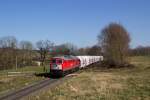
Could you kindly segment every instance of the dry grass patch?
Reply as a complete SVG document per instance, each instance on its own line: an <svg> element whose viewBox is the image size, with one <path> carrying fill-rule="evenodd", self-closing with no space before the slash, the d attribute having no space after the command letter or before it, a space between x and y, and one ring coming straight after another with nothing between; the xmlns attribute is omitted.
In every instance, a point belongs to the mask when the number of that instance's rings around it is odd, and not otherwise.
<svg viewBox="0 0 150 100"><path fill-rule="evenodd" d="M43 72L43 68L41 65L40 67L36 66L26 66L28 67L18 68L16 71L15 69L3 70L0 71L0 96L12 90L13 91L15 90L23 87L36 82L40 80L44 79L44 77L37 77L33 74L35 73L39 73ZM47 65L47 69L48 71L48 67Z"/></svg>
<svg viewBox="0 0 150 100"><path fill-rule="evenodd" d="M0 78L0 95L2 95L10 91L18 89L33 83L38 81L44 78L41 77L38 77L34 76L30 77L20 76L11 77L13 76L10 77L6 76L4 76Z"/></svg>
<svg viewBox="0 0 150 100"><path fill-rule="evenodd" d="M114 80L117 77L111 73L106 73L104 72L100 74L101 73L86 72L82 72L81 74L75 77L74 77L66 82L53 89L49 89L45 91L40 92L38 100L44 99L47 100L51 99L54 100L88 100L94 99L92 100L104 98L108 97L108 99L112 96L109 96L113 93L117 93L123 89L123 84L119 83ZM35 100L35 96L29 96L26 98L33 100Z"/></svg>
<svg viewBox="0 0 150 100"><path fill-rule="evenodd" d="M134 57L130 60L135 63L136 63L136 67L131 69L127 68L114 69L104 70L93 68L81 71L80 70L81 73L61 84L55 88L51 89L49 88L38 93L35 97L35 95L31 95L25 98L25 100L27 99L32 100L78 100L150 100L150 70L148 69L147 69L150 63L150 58L139 57L135 58Z"/></svg>

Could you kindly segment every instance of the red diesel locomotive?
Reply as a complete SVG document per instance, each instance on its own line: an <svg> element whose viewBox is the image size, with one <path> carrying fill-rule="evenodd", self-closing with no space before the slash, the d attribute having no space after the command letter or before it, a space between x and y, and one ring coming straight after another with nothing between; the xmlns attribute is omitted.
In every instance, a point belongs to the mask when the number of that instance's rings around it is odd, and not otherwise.
<svg viewBox="0 0 150 100"><path fill-rule="evenodd" d="M80 61L77 57L73 56L58 56L60 57L55 57L51 59L50 64L50 73L53 75L61 75L62 76L67 73L71 71L78 70L80 66Z"/></svg>

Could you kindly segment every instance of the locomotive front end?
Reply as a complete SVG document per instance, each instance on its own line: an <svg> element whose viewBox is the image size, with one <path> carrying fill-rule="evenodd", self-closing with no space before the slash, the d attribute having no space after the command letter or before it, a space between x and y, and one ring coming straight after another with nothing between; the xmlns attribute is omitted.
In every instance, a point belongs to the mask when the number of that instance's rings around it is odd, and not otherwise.
<svg viewBox="0 0 150 100"><path fill-rule="evenodd" d="M52 58L50 62L50 73L53 75L63 75L63 59L57 58Z"/></svg>

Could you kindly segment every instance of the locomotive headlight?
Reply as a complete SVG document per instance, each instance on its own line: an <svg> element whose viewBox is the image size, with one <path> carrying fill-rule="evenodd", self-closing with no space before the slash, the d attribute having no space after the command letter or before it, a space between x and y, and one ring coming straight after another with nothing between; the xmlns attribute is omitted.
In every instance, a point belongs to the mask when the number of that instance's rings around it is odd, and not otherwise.
<svg viewBox="0 0 150 100"><path fill-rule="evenodd" d="M63 69L62 68L62 65L58 65L54 64L52 65L52 69L59 70Z"/></svg>
<svg viewBox="0 0 150 100"><path fill-rule="evenodd" d="M62 65L57 65L58 69L62 69Z"/></svg>

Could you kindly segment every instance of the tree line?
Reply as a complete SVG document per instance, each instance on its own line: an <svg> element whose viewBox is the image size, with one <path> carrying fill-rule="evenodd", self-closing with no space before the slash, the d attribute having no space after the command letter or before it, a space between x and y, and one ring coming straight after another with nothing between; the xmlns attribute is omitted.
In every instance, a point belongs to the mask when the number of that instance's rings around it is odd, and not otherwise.
<svg viewBox="0 0 150 100"><path fill-rule="evenodd" d="M129 65L128 61L128 57L131 56L141 56L139 55L145 56L150 55L150 47L146 47L140 46L136 48L132 49L130 47L130 40L131 42L130 34L124 26L118 23L110 23L101 30L97 37L98 41L99 42L95 45L90 47L80 48L79 48L75 45L71 43L64 43L60 45L57 45L49 40L40 40L36 42L36 44L31 43L33 42L27 41L22 41L18 42L18 41L15 37L11 36L3 37L0 38L0 69L2 70L12 68L22 67L27 66L31 66L36 64L35 61L40 61L42 66L49 63L50 58L54 56L65 55L103 55L105 60L106 61L104 61L106 65L112 67L116 66L121 67L127 66Z"/></svg>
<svg viewBox="0 0 150 100"><path fill-rule="evenodd" d="M5 37L1 37L0 40L0 69L4 69L15 68L19 66L20 67L27 65L30 65L31 64L31 60L35 55L36 57L36 53L33 50L33 44L31 42L27 41L22 41L18 43L18 40L13 36L7 36Z"/></svg>
<svg viewBox="0 0 150 100"><path fill-rule="evenodd" d="M1 37L0 40L0 70L13 69L11 68L16 69L21 67L30 66L34 66L38 64L35 62L41 62L41 65L44 66L49 63L50 58L54 56L65 55L99 55L100 49L100 47L96 46L84 48L79 48L75 45L71 43L64 43L59 45L55 45L55 43L50 41L51 40L41 40L37 41L34 45L32 42L28 41L19 41L13 36L8 36L4 37Z"/></svg>
<svg viewBox="0 0 150 100"><path fill-rule="evenodd" d="M131 49L130 50L130 56L150 56L150 46L138 46L138 47Z"/></svg>

